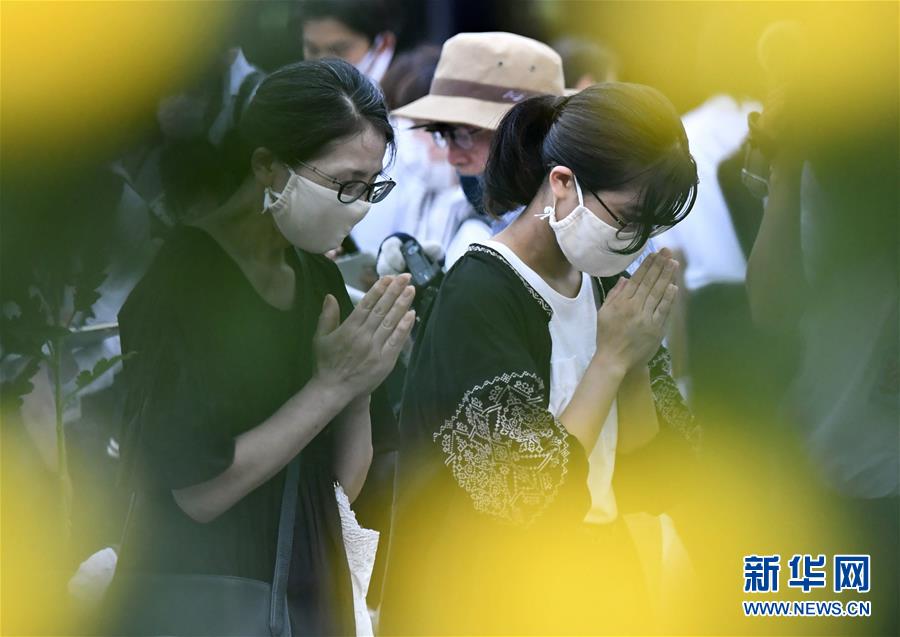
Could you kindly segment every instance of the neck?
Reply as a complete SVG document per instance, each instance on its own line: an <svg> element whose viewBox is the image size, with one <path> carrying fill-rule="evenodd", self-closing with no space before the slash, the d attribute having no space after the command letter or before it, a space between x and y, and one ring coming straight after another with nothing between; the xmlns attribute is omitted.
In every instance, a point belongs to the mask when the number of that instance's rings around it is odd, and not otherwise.
<svg viewBox="0 0 900 637"><path fill-rule="evenodd" d="M243 185L233 196L215 211L193 224L209 233L239 262L260 266L281 266L285 261L285 250L290 245L280 232L269 214L261 212L263 196L251 179Z"/></svg>
<svg viewBox="0 0 900 637"><path fill-rule="evenodd" d="M537 196L513 223L493 238L506 245L513 250L520 259L549 283L553 281L564 281L578 274L574 267L569 263L559 246L554 233L546 219L540 219L535 216L543 212L544 205Z"/></svg>

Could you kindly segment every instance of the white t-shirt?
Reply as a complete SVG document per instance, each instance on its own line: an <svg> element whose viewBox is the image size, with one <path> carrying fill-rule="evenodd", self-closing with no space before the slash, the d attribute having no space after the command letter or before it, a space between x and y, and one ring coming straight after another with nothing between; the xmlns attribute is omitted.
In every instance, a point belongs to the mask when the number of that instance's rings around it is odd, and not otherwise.
<svg viewBox="0 0 900 637"><path fill-rule="evenodd" d="M551 341L551 370L549 411L558 418L570 401L596 350L597 324L597 300L594 286L588 274L582 274L582 282L578 295L573 298L560 294L530 268L507 245L491 240L479 242L501 254L550 306L553 312L549 325ZM592 499L592 508L586 519L592 522L605 522L613 520L618 515L611 483L615 461L618 428L617 417L617 404L614 400L595 446L589 453L589 474L588 481Z"/></svg>

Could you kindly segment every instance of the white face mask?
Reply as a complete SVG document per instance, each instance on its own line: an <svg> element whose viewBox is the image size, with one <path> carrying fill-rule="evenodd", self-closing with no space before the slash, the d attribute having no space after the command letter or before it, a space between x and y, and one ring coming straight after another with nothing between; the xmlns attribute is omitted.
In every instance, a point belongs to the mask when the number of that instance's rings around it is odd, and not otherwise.
<svg viewBox="0 0 900 637"><path fill-rule="evenodd" d="M413 180L421 184L425 190L438 192L459 187L459 182L455 168L446 160L446 151L437 148L429 135L418 129L409 129L413 122L402 118L396 118L395 125L397 132L398 160L403 160L404 180Z"/></svg>
<svg viewBox="0 0 900 637"><path fill-rule="evenodd" d="M376 53L377 49L383 44L383 37L379 34L375 38L370 48L359 62L354 65L362 74L366 76L376 84L380 83L393 57L394 51L394 47L388 47L381 51Z"/></svg>
<svg viewBox="0 0 900 637"><path fill-rule="evenodd" d="M618 230L606 223L584 205L582 192L575 177L575 186L578 197L579 205L562 220L557 221L555 205L545 207L544 214L535 215L542 219L547 218L556 236L558 244L568 260L575 268L592 276L599 277L611 276L622 272L641 254L640 250L631 254L620 254L612 251L626 248L632 241L633 237L631 233L623 232L621 238L616 236Z"/></svg>
<svg viewBox="0 0 900 637"><path fill-rule="evenodd" d="M297 174L289 168L291 176L280 194L266 188L262 213L270 212L279 230L291 244L308 252L321 254L338 247L354 226L367 214L372 203L359 199L349 204L340 202L335 191L315 183Z"/></svg>

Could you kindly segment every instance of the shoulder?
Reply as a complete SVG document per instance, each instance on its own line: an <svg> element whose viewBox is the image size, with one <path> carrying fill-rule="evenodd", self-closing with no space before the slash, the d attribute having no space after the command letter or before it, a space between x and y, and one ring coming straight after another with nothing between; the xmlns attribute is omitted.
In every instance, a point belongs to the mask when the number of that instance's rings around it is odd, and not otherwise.
<svg viewBox="0 0 900 637"><path fill-rule="evenodd" d="M120 322L145 311L150 308L160 308L176 297L183 298L183 293L197 273L210 258L210 249L206 242L213 240L196 228L181 226L172 231L168 236L145 273L129 295L120 313Z"/></svg>
<svg viewBox="0 0 900 637"><path fill-rule="evenodd" d="M152 324L170 324L184 320L199 320L211 306L211 299L220 297L231 285L239 273L236 265L210 235L200 229L186 226L179 226L169 235L146 272L131 292L120 310L118 317L121 332L133 332L129 326Z"/></svg>
<svg viewBox="0 0 900 637"><path fill-rule="evenodd" d="M546 324L552 316L552 311L546 302L515 270L502 255L489 247L478 244L471 244L464 256L457 261L448 273L442 285L441 296L445 304L456 306L487 307L503 307L512 312L536 322Z"/></svg>
<svg viewBox="0 0 900 637"><path fill-rule="evenodd" d="M292 255L296 260L298 274L302 279L302 285L309 287L313 292L319 303L326 294L332 294L338 300L344 315L352 311L352 303L348 294L343 277L335 262L322 254L316 254L297 249L292 251Z"/></svg>
<svg viewBox="0 0 900 637"><path fill-rule="evenodd" d="M308 252L301 249L295 249L294 253L298 259L306 275L316 279L329 282L331 284L343 284L342 277L338 268L334 261L322 254L317 254Z"/></svg>

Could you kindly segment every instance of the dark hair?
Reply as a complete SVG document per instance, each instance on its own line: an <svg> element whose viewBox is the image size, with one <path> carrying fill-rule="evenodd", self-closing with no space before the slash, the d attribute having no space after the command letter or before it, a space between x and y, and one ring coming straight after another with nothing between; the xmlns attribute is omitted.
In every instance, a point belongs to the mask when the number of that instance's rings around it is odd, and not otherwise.
<svg viewBox="0 0 900 637"><path fill-rule="evenodd" d="M575 37L566 37L551 43L552 48L559 54L562 60L565 81L567 86L574 86L580 79L586 75L593 77L596 82L604 82L612 75L617 74L619 64L617 56L608 48L598 43Z"/></svg>
<svg viewBox="0 0 900 637"><path fill-rule="evenodd" d="M368 124L383 134L388 145L393 149L394 132L388 120L387 109L380 89L351 65L339 59L324 59L315 61L302 61L282 67L263 80L244 112L239 127L244 144L251 149L262 147L269 149L280 160L291 165L317 157L334 141L362 131Z"/></svg>
<svg viewBox="0 0 900 637"><path fill-rule="evenodd" d="M396 56L381 81L381 85L389 109L394 110L412 102L428 94L430 87L439 60L441 48L435 45L420 45L414 49Z"/></svg>
<svg viewBox="0 0 900 637"><path fill-rule="evenodd" d="M386 107L380 89L348 63L335 59L296 62L278 69L261 81L242 110L238 126L229 132L220 148L215 148L204 138L171 145L161 161L166 199L178 217L200 195L210 194L219 202L226 200L238 187L250 172L250 155L256 148L265 147L281 161L289 165L312 159L327 151L331 143L362 131L368 124L384 135L392 156L394 151L394 132L388 120ZM247 92L252 92L254 83L250 81Z"/></svg>
<svg viewBox="0 0 900 637"><path fill-rule="evenodd" d="M583 191L616 190L636 185L640 192L640 216L634 220L639 226L633 241L622 253L633 253L643 246L656 226L674 226L688 214L696 198L698 178L696 165L689 152L687 136L673 105L659 91L647 86L623 83L605 83L592 86L570 97L545 96L528 99L514 106L502 120L494 136L484 176L486 210L495 215L529 204L537 194L551 168L558 165L569 167L578 178Z"/></svg>
<svg viewBox="0 0 900 637"><path fill-rule="evenodd" d="M399 29L399 19L402 12L397 11L390 0L300 0L296 5L295 24L313 20L331 18L341 23L351 30L366 37L371 44L378 34L388 31L396 33Z"/></svg>

